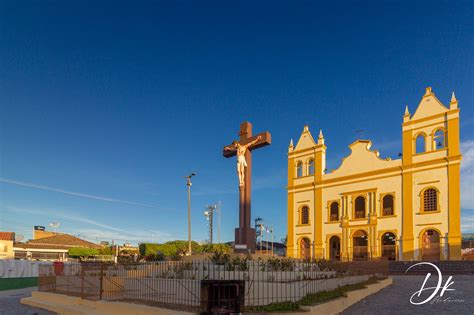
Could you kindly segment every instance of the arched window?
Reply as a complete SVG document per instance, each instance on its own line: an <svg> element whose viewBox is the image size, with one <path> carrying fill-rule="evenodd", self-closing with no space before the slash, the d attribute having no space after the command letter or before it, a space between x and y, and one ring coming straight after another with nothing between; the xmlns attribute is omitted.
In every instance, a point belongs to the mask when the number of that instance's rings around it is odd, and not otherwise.
<svg viewBox="0 0 474 315"><path fill-rule="evenodd" d="M437 211L438 209L438 193L435 189L431 188L427 189L423 192L423 211Z"/></svg>
<svg viewBox="0 0 474 315"><path fill-rule="evenodd" d="M300 224L309 224L309 208L307 206L303 206L301 209L300 220Z"/></svg>
<svg viewBox="0 0 474 315"><path fill-rule="evenodd" d="M383 197L382 204L382 209L383 207L382 214L383 216L387 216L394 215L394 199L393 195L386 195Z"/></svg>
<svg viewBox="0 0 474 315"><path fill-rule="evenodd" d="M339 219L339 203L337 202L332 202L330 206L330 221L338 221Z"/></svg>
<svg viewBox="0 0 474 315"><path fill-rule="evenodd" d="M366 206L365 198L362 196L360 196L355 199L355 218L357 219L361 218L365 218Z"/></svg>
<svg viewBox="0 0 474 315"><path fill-rule="evenodd" d="M297 169L297 177L302 177L303 175L303 164L300 160L300 162L298 162L296 167Z"/></svg>
<svg viewBox="0 0 474 315"><path fill-rule="evenodd" d="M419 134L416 138L415 142L416 140L415 154L422 153L426 151L425 142L425 135L423 134Z"/></svg>
<svg viewBox="0 0 474 315"><path fill-rule="evenodd" d="M444 131L440 129L435 132L433 136L434 149L442 149L446 147L445 139L445 135Z"/></svg>
<svg viewBox="0 0 474 315"><path fill-rule="evenodd" d="M308 163L308 175L314 175L315 170L314 165L314 160L312 159L310 159Z"/></svg>

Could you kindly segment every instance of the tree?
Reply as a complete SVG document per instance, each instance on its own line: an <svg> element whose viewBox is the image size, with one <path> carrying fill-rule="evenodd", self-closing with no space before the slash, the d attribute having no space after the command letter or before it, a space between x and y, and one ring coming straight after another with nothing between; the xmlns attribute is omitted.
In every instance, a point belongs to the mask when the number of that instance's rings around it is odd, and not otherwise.
<svg viewBox="0 0 474 315"><path fill-rule="evenodd" d="M97 255L99 254L99 250L98 250L94 248L78 247L74 247L69 249L68 254L70 257L74 257L79 258L82 260L87 257Z"/></svg>
<svg viewBox="0 0 474 315"><path fill-rule="evenodd" d="M224 243L215 243L213 244L204 244L200 246L199 252L204 253L217 253L215 252L224 253L228 253L231 251L231 247L228 245Z"/></svg>
<svg viewBox="0 0 474 315"><path fill-rule="evenodd" d="M107 246L105 247L104 247L98 250L100 256L101 255L113 255L112 248L113 247Z"/></svg>

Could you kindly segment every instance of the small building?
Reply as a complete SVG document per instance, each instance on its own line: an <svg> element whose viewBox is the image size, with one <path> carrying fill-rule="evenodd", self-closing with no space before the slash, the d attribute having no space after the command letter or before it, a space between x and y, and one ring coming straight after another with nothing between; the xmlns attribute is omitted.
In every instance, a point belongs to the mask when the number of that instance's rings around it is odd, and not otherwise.
<svg viewBox="0 0 474 315"><path fill-rule="evenodd" d="M13 232L0 232L0 259L11 259L14 257L13 246L15 238L15 233Z"/></svg>
<svg viewBox="0 0 474 315"><path fill-rule="evenodd" d="M278 242L264 241L260 241L262 242L257 242L256 247L256 254L268 255L272 255L272 251L273 251L273 255L285 257L283 256L286 256L286 245L282 243Z"/></svg>
<svg viewBox="0 0 474 315"><path fill-rule="evenodd" d="M272 250L273 248L273 255L285 257L283 256L286 256L286 245L279 242L263 241L261 242L256 242L256 250L255 254L260 255L271 255ZM230 246L232 248L234 248L234 241L231 241L224 243Z"/></svg>
<svg viewBox="0 0 474 315"><path fill-rule="evenodd" d="M35 239L25 242L27 243L15 242L13 248L15 259L44 260L49 260L53 261L56 260L67 261L69 249L75 247L82 247L100 249L103 247L102 246L79 238L68 234L56 233L47 232L49 234L35 233Z"/></svg>

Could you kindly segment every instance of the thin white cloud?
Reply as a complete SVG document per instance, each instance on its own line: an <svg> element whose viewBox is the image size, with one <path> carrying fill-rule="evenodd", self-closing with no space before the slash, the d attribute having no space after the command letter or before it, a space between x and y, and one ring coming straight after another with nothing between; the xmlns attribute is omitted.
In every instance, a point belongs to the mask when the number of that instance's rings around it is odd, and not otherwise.
<svg viewBox="0 0 474 315"><path fill-rule="evenodd" d="M471 215L463 215L461 218L461 232L464 233L473 233L474 231L474 214L469 214Z"/></svg>
<svg viewBox="0 0 474 315"><path fill-rule="evenodd" d="M50 218L59 219L63 219L69 221L88 224L107 229L119 232L123 232L124 230L105 224L98 222L88 218L82 217L72 213L63 211L46 210L42 209L21 208L8 206L4 206L3 209L13 213L18 213L34 215L42 216L46 216Z"/></svg>
<svg viewBox="0 0 474 315"><path fill-rule="evenodd" d="M172 240L176 239L171 236L171 234L165 232L153 230L149 231L137 230L133 230L122 232L123 233L109 231L105 231L97 229L80 229L76 231L81 237L94 242L105 240L111 241L113 240L117 243L124 242L139 243L144 242L148 242L163 243Z"/></svg>
<svg viewBox="0 0 474 315"><path fill-rule="evenodd" d="M0 178L0 182L26 187L61 193L78 197L103 201L112 202L145 207L152 208L156 208L156 206L135 202L123 200L107 197L88 194L77 192L70 191L58 188L51 187L43 185L15 180L11 179L4 178Z"/></svg>
<svg viewBox="0 0 474 315"><path fill-rule="evenodd" d="M61 211L14 207L6 206L1 209L9 212L18 214L31 215L46 216L49 218L61 219L68 222L80 223L83 227L72 229L66 229L58 228L58 232L71 234L93 242L105 240L109 241L138 243L143 242L164 242L175 239L167 232L155 230L131 229L124 229L105 224L91 219L80 216L75 213ZM23 227L19 230L28 231L27 227ZM12 226L16 226L16 224L10 220ZM87 226L93 226L98 228L89 227Z"/></svg>

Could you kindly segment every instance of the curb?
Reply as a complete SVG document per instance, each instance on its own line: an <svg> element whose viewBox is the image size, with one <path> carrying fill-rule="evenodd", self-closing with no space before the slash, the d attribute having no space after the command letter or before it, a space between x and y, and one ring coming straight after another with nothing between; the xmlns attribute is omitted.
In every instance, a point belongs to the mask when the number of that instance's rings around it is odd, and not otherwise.
<svg viewBox="0 0 474 315"><path fill-rule="evenodd" d="M388 278L376 283L368 285L367 284L367 288L359 290L351 291L347 292L347 297L342 297L325 303L307 307L303 307L301 308L308 312L307 314L323 314L327 315L332 314L338 314L354 304L392 284L393 281L392 278Z"/></svg>

